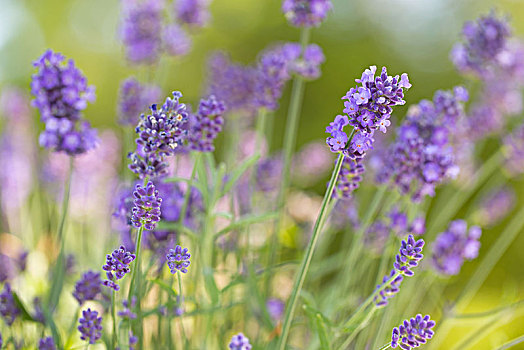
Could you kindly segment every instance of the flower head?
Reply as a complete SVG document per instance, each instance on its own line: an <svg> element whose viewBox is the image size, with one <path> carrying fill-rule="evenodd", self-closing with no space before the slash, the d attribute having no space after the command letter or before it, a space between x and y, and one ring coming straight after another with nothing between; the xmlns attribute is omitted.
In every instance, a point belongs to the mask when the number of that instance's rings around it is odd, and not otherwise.
<svg viewBox="0 0 524 350"><path fill-rule="evenodd" d="M319 26L326 17L329 11L332 7L331 0L284 0L282 4L282 10L289 23L297 27L308 27Z"/></svg>
<svg viewBox="0 0 524 350"><path fill-rule="evenodd" d="M81 339L90 343L88 344L94 344L101 338L102 334L102 317L98 317L98 312L89 308L81 312L82 316L79 320L79 324L78 329L81 334Z"/></svg>
<svg viewBox="0 0 524 350"><path fill-rule="evenodd" d="M75 285L75 289L73 295L80 305L87 301L95 299L101 291L101 286L102 282L100 278L100 273L92 271L87 271L89 272L84 273L82 277Z"/></svg>
<svg viewBox="0 0 524 350"><path fill-rule="evenodd" d="M152 230L156 228L156 223L160 221L160 217L161 213L160 210L162 199L152 182L148 182L147 186L143 187L137 184L133 193L134 198L134 206L132 210L132 216L131 221L134 227L139 228L143 226L146 230Z"/></svg>
<svg viewBox="0 0 524 350"><path fill-rule="evenodd" d="M348 156L344 156L343 160L343 164L338 177L337 181L336 190L333 195L343 198L350 198L353 191L358 188L362 179L362 175L365 171L364 165L362 163L362 158L358 158L352 159Z"/></svg>
<svg viewBox="0 0 524 350"><path fill-rule="evenodd" d="M116 281L122 279L130 270L129 266L131 262L135 260L136 256L128 251L127 252L124 246L120 246L119 248L114 250L111 254L106 255L106 262L102 268L106 272L107 280L102 281L103 285L104 285L116 291L118 291L120 288Z"/></svg>
<svg viewBox="0 0 524 350"><path fill-rule="evenodd" d="M242 333L238 333L238 334L233 336L229 344L229 349L234 350L251 350L252 348L248 338Z"/></svg>
<svg viewBox="0 0 524 350"><path fill-rule="evenodd" d="M15 301L15 299L9 283L5 283L3 291L0 294L0 314L4 319L8 326L12 325L21 312Z"/></svg>
<svg viewBox="0 0 524 350"><path fill-rule="evenodd" d="M391 347L393 348L400 347L401 349L408 350L418 347L425 343L434 336L434 331L431 329L435 326L435 322L431 320L429 315L423 316L419 314L407 321L406 319L400 326L393 328L392 334Z"/></svg>
<svg viewBox="0 0 524 350"><path fill-rule="evenodd" d="M273 320L277 321L281 319L285 310L285 304L282 300L275 298L271 298L266 301L266 307L270 316Z"/></svg>
<svg viewBox="0 0 524 350"><path fill-rule="evenodd" d="M179 23L183 23L190 26L199 27L203 27L209 22L210 16L209 10L208 8L209 4L209 0L179 0L175 2L175 11L176 17Z"/></svg>
<svg viewBox="0 0 524 350"><path fill-rule="evenodd" d="M422 249L425 243L423 239L415 241L414 236L410 234L407 239L403 240L401 243L401 247L398 254L396 256L394 264L394 269L401 274L405 276L411 276L414 274L411 268L416 267L419 261L423 258Z"/></svg>
<svg viewBox="0 0 524 350"><path fill-rule="evenodd" d="M483 198L479 209L475 215L475 217L482 227L487 227L492 226L499 222L508 215L508 214L514 207L516 199L515 192L509 187L500 187L490 191L484 198Z"/></svg>
<svg viewBox="0 0 524 350"><path fill-rule="evenodd" d="M459 273L464 260L471 260L477 257L480 246L479 240L481 235L481 229L476 226L471 226L468 231L467 224L464 220L455 220L450 223L447 231L443 232L437 237L433 246L433 254L432 259L435 269L440 273L446 275L455 275Z"/></svg>
<svg viewBox="0 0 524 350"><path fill-rule="evenodd" d="M170 249L170 250L166 257L168 265L172 274L176 274L177 270L183 273L187 273L187 268L190 264L190 259L191 255L189 253L188 248L183 248L177 244L174 249Z"/></svg>
<svg viewBox="0 0 524 350"><path fill-rule="evenodd" d="M196 114L191 114L189 120L188 145L191 150L203 152L210 152L214 151L213 141L221 131L224 123L224 120L222 116L226 109L224 103L218 100L212 94L209 98L201 100Z"/></svg>
<svg viewBox="0 0 524 350"><path fill-rule="evenodd" d="M123 306L123 310L118 312L118 316L124 319L129 320L136 319L137 315L131 310L135 307L136 303L136 298L134 295L131 299L131 302L128 302L127 298L122 301Z"/></svg>
<svg viewBox="0 0 524 350"><path fill-rule="evenodd" d="M118 107L119 121L122 125L137 125L140 116L147 108L149 106L160 98L161 91L159 87L154 85L141 84L139 81L131 77L121 82L119 94L120 103Z"/></svg>
<svg viewBox="0 0 524 350"><path fill-rule="evenodd" d="M397 272L394 268L389 275L384 275L382 284L377 285L376 289L380 288L385 284L387 284L379 293L374 299L374 302L377 307L385 307L388 303L388 299L392 298L395 294L399 292L400 288L400 285L403 280L403 276L397 274ZM389 280L394 279L391 281Z"/></svg>
<svg viewBox="0 0 524 350"><path fill-rule="evenodd" d="M164 28L163 33L163 45L164 49L169 55L174 56L183 56L187 54L190 50L192 46L192 41L190 37L186 31L180 26L176 23L172 23Z"/></svg>
<svg viewBox="0 0 524 350"><path fill-rule="evenodd" d="M39 340L38 350L56 350L56 346L52 337L47 337Z"/></svg>

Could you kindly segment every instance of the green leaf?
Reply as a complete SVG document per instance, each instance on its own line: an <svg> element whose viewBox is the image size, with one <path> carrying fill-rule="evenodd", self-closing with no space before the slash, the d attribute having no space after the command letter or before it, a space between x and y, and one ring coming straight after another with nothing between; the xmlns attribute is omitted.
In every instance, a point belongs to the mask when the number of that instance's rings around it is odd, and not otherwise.
<svg viewBox="0 0 524 350"><path fill-rule="evenodd" d="M178 295L176 291L168 284L162 280L158 279L149 279L149 281L157 285L162 289L167 292L170 297L176 298Z"/></svg>
<svg viewBox="0 0 524 350"><path fill-rule="evenodd" d="M325 325L323 316L319 313L317 313L316 316L316 324L322 349L330 349L330 345L329 341L330 337L328 335Z"/></svg>
<svg viewBox="0 0 524 350"><path fill-rule="evenodd" d="M20 298L16 292L12 292L14 301L17 306L21 312L21 318L26 321L35 322L37 322L30 314Z"/></svg>
<svg viewBox="0 0 524 350"><path fill-rule="evenodd" d="M157 229L160 230L176 231L187 236L193 240L195 240L199 238L196 232L195 232L189 228L182 224L174 222L168 222L160 221L157 225Z"/></svg>
<svg viewBox="0 0 524 350"><path fill-rule="evenodd" d="M260 155L253 155L240 164L230 175L229 179L224 186L223 191L224 194L229 192L247 170L257 162L260 157Z"/></svg>
<svg viewBox="0 0 524 350"><path fill-rule="evenodd" d="M275 218L279 215L275 211L270 213L266 213L261 215L247 215L243 217L232 223L217 233L215 235L215 239L222 235L234 230L243 228L244 227L271 219Z"/></svg>
<svg viewBox="0 0 524 350"><path fill-rule="evenodd" d="M201 192L203 191L203 187L201 183L200 183L194 179L193 180L185 178L173 176L165 179L163 181L167 183L173 182L175 183L180 182L191 183L191 186L196 188Z"/></svg>

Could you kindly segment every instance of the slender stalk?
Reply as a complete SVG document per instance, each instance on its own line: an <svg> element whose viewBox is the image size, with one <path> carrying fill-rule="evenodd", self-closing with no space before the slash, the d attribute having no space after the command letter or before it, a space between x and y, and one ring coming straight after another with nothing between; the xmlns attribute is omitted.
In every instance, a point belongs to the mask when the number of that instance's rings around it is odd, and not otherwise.
<svg viewBox="0 0 524 350"><path fill-rule="evenodd" d="M112 295L112 301L111 299L112 307L112 317L113 325L112 344L112 348L115 349L118 345L118 332L116 318L116 292L113 288Z"/></svg>
<svg viewBox="0 0 524 350"><path fill-rule="evenodd" d="M196 176L196 172L198 164L200 161L201 156L201 152L197 152L194 159L194 162L192 171L191 176L187 184L187 188L186 192L184 196L184 200L183 204L181 208L180 214L178 222L179 224L183 225L184 220L187 213L188 206L192 188L193 182Z"/></svg>
<svg viewBox="0 0 524 350"><path fill-rule="evenodd" d="M337 181L340 170L342 166L344 155L340 153L335 167L330 180L328 189L325 193L319 215L316 220L312 236L310 240L295 281L287 308L282 329L282 333L278 343L277 349L282 350L284 349L288 338L292 320L297 304L298 298L304 283L313 256L314 250L318 240L321 228L326 217L328 205L332 196L333 191Z"/></svg>
<svg viewBox="0 0 524 350"><path fill-rule="evenodd" d="M496 350L503 350L508 349L514 346L523 342L524 342L524 335L522 335L510 341L495 349Z"/></svg>
<svg viewBox="0 0 524 350"><path fill-rule="evenodd" d="M275 222L274 229L270 238L268 267L275 264L278 240L279 233L281 229L285 213L284 209L290 180L290 175L292 154L296 144L296 139L305 85L304 79L299 76L295 76L293 80L293 84L290 103L287 116L285 132L283 144L283 161L282 178L280 184L279 192L277 200L277 209L280 214ZM301 44L304 48L309 42L310 28L303 28L301 34ZM266 280L266 291L269 291L271 277Z"/></svg>
<svg viewBox="0 0 524 350"><path fill-rule="evenodd" d="M129 290L128 297L128 301L130 305L133 294L137 295L136 296L137 317L138 329L139 349L143 349L143 327L142 323L141 300L140 282L141 274L141 258L140 254L141 250L141 243L143 231L143 225L138 229L135 249L136 259L135 267L132 272L132 277ZM134 292L139 291L136 293Z"/></svg>
<svg viewBox="0 0 524 350"><path fill-rule="evenodd" d="M184 348L188 347L187 346L187 338L183 322L183 317L184 311L182 310L180 317L180 321L181 331L183 339ZM178 287L180 302L180 307L182 307L183 301L182 285L181 278L181 274L179 271L178 276Z"/></svg>
<svg viewBox="0 0 524 350"><path fill-rule="evenodd" d="M367 325L377 309L373 308L366 316L365 318L356 328L338 349L340 350L344 350L348 348L351 343L363 328Z"/></svg>
<svg viewBox="0 0 524 350"><path fill-rule="evenodd" d="M390 348L391 347L391 343L388 343L384 345L377 350L385 350Z"/></svg>

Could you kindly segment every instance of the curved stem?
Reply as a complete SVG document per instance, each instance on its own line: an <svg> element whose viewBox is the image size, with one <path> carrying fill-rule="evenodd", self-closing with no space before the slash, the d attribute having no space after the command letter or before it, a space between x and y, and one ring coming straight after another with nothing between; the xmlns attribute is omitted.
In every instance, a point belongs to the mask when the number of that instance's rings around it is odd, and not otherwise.
<svg viewBox="0 0 524 350"><path fill-rule="evenodd" d="M283 350L285 347L291 326L291 324L297 303L299 295L303 286L313 255L319 236L323 224L327 215L327 209L333 193L343 161L344 155L340 153L335 167L332 174L327 191L325 193L319 215L316 221L311 239L310 240L305 254L302 260L301 266L296 277L291 296L286 309L286 313L282 329L282 333L278 343L277 349Z"/></svg>

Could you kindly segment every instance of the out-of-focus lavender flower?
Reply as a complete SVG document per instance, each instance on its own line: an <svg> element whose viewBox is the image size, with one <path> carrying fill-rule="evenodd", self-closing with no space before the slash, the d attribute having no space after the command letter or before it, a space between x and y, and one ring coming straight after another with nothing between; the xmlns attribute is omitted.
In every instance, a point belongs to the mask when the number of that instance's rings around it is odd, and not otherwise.
<svg viewBox="0 0 524 350"><path fill-rule="evenodd" d="M332 166L332 157L323 142L311 142L302 147L298 153L294 156L292 169L294 178L302 184L306 185L310 185L323 178Z"/></svg>
<svg viewBox="0 0 524 350"><path fill-rule="evenodd" d="M214 146L213 141L221 130L224 123L224 120L222 116L225 111L225 107L222 101L217 100L215 96L211 95L206 99L201 100L196 114L191 114L189 118L188 146L191 150L203 152L210 152L214 151Z"/></svg>
<svg viewBox="0 0 524 350"><path fill-rule="evenodd" d="M332 7L331 0L283 0L282 6L282 10L286 18L291 25L298 27L308 27L319 26L326 17L329 11Z"/></svg>
<svg viewBox="0 0 524 350"><path fill-rule="evenodd" d="M131 329L129 332L129 350L135 350L138 342L138 337L136 337L133 333Z"/></svg>
<svg viewBox="0 0 524 350"><path fill-rule="evenodd" d="M192 46L192 41L188 34L182 27L175 23L167 25L163 30L163 43L164 49L169 55L174 56L183 56L187 54L190 50Z"/></svg>
<svg viewBox="0 0 524 350"><path fill-rule="evenodd" d="M151 105L151 114L147 115L141 115L139 124L135 130L139 137L136 139L137 149L134 153L128 154L131 161L129 168L142 179L146 177L160 177L167 173L167 164L164 157L173 155L176 149L181 146L188 131L184 129L188 118L188 113L185 105L179 101L182 94L177 91L173 91L173 99L168 97L162 107L158 108L156 104Z"/></svg>
<svg viewBox="0 0 524 350"><path fill-rule="evenodd" d="M160 210L162 199L152 182L148 182L147 186L143 187L137 184L133 193L134 199L135 197L131 221L135 228L139 228L143 226L146 230L151 230L155 229L156 225L160 220L161 211Z"/></svg>
<svg viewBox="0 0 524 350"><path fill-rule="evenodd" d="M336 191L332 194L337 197L346 198L350 198L353 191L358 188L362 179L362 175L365 170L364 166L362 163L362 158L358 158L352 159L348 156L344 156L343 160L343 164L338 177L336 187Z"/></svg>
<svg viewBox="0 0 524 350"><path fill-rule="evenodd" d="M97 142L96 130L91 128L88 122L81 118L81 111L87 107L87 103L95 100L94 87L87 85L87 80L80 70L76 68L73 60L68 60L61 54L48 50L33 64L39 71L32 76L31 87L34 98L32 105L40 110L41 120L46 124L45 129L40 135L39 140L41 146L57 151L63 151L70 155L77 155L85 152L95 147Z"/></svg>
<svg viewBox="0 0 524 350"><path fill-rule="evenodd" d="M433 245L433 254L432 259L435 269L440 273L446 275L454 275L458 274L465 260L471 260L477 257L480 246L479 240L481 235L481 229L477 226L471 226L468 231L467 223L463 220L455 220L450 223L447 230L441 233L436 239Z"/></svg>
<svg viewBox="0 0 524 350"><path fill-rule="evenodd" d="M156 62L159 58L161 51L162 41L161 32L162 34L163 12L164 8L163 1L159 0L147 0L143 1L133 0L126 0L122 2L122 21L120 29L120 35L125 47L126 57L131 63L140 64L151 64Z"/></svg>
<svg viewBox="0 0 524 350"><path fill-rule="evenodd" d="M47 337L39 340L38 350L56 350L56 346L52 337Z"/></svg>
<svg viewBox="0 0 524 350"><path fill-rule="evenodd" d="M34 310L33 319L38 322L42 324L45 324L45 317L42 306L42 302L41 302L40 298L36 297L33 300L33 304Z"/></svg>
<svg viewBox="0 0 524 350"><path fill-rule="evenodd" d="M229 344L229 349L234 350L251 350L252 348L248 338L242 333L238 333L238 334L233 336Z"/></svg>
<svg viewBox="0 0 524 350"><path fill-rule="evenodd" d="M7 325L11 326L18 316L20 315L21 311L17 305L15 301L11 287L9 283L5 283L3 291L0 294L0 314L4 319Z"/></svg>
<svg viewBox="0 0 524 350"><path fill-rule="evenodd" d="M127 251L124 246L120 246L120 248L116 249L110 254L106 255L106 263L102 267L103 270L106 271L107 280L103 280L102 284L116 291L118 291L120 288L116 281L122 279L130 270L129 266L131 262L135 260L136 256Z"/></svg>
<svg viewBox="0 0 524 350"><path fill-rule="evenodd" d="M359 217L356 203L354 198L347 199L341 198L336 203L332 213L331 219L331 223L338 229L343 229L350 228L354 230L360 227Z"/></svg>
<svg viewBox="0 0 524 350"><path fill-rule="evenodd" d="M140 83L137 79L131 77L122 81L119 92L119 98L120 102L118 107L119 121L121 125L137 125L141 114L146 111L151 104L160 99L161 94L161 90L158 86Z"/></svg>
<svg viewBox="0 0 524 350"><path fill-rule="evenodd" d="M388 299L392 298L395 294L399 292L400 288L400 285L403 280L403 275L397 275L397 272L394 268L389 275L384 276L382 284L377 285L376 289L381 288L384 284L388 285L382 289L379 293L374 299L374 302L377 307L385 307L388 303ZM394 279L391 282L390 279Z"/></svg>
<svg viewBox="0 0 524 350"><path fill-rule="evenodd" d="M87 271L82 277L75 285L75 289L73 295L80 305L87 301L95 299L101 291L102 282L100 278L100 273L92 271Z"/></svg>
<svg viewBox="0 0 524 350"><path fill-rule="evenodd" d="M233 63L227 55L221 52L217 52L210 57L208 65L208 93L213 95L219 100L223 101L229 113L240 112L252 115L255 111L255 106L254 102L255 94L255 81L257 74L256 69L252 67L242 65L237 63Z"/></svg>
<svg viewBox="0 0 524 350"><path fill-rule="evenodd" d="M415 217L411 223L408 228L408 231L414 234L415 235L423 235L426 231L426 221L424 217Z"/></svg>
<svg viewBox="0 0 524 350"><path fill-rule="evenodd" d="M256 167L256 188L257 190L266 194L270 194L274 193L278 188L280 181L281 181L283 164L282 163L282 157L279 153L263 159L259 161Z"/></svg>
<svg viewBox="0 0 524 350"><path fill-rule="evenodd" d="M96 310L92 310L89 308L81 312L82 316L79 320L79 324L78 329L81 334L81 340L87 341L91 344L95 344L102 336L102 319Z"/></svg>
<svg viewBox="0 0 524 350"><path fill-rule="evenodd" d="M267 310L271 318L276 321L280 320L282 318L285 308L285 303L281 300L276 298L272 298L267 300L266 305Z"/></svg>
<svg viewBox="0 0 524 350"><path fill-rule="evenodd" d="M204 27L208 23L210 18L209 8L209 0L178 0L174 3L175 9L175 14L177 19L179 23L183 23L190 26L199 27Z"/></svg>
<svg viewBox="0 0 524 350"><path fill-rule="evenodd" d="M7 256L3 254L0 254L0 266L2 266L2 269L0 269L0 283L10 280L14 277L16 276L16 271L13 263L11 259Z"/></svg>
<svg viewBox="0 0 524 350"><path fill-rule="evenodd" d="M462 71L469 71L481 74L499 59L500 55L506 47L508 38L511 34L511 30L506 19L497 18L495 13L491 12L489 15L480 17L476 22L468 22L464 25L463 34L465 42L456 44L451 53L451 58L456 67Z"/></svg>
<svg viewBox="0 0 524 350"><path fill-rule="evenodd" d="M405 276L411 276L415 274L410 268L416 267L421 259L423 258L422 249L425 243L423 239L415 241L414 236L410 234L407 239L403 240L401 243L401 247L398 254L396 256L394 264L394 269L399 273Z"/></svg>
<svg viewBox="0 0 524 350"><path fill-rule="evenodd" d="M130 304L126 298L122 302L123 306L123 310L118 312L118 316L124 319L125 320L129 320L136 319L137 315L131 310L135 307L136 303L136 296L132 296Z"/></svg>
<svg viewBox="0 0 524 350"><path fill-rule="evenodd" d="M433 337L434 333L432 329L435 325L435 321L431 320L429 315L423 316L419 314L409 320L405 320L402 324L397 327L393 328L392 334L391 347L394 348L400 347L401 349L408 350L419 347Z"/></svg>
<svg viewBox="0 0 524 350"><path fill-rule="evenodd" d="M394 207L388 214L391 224L390 226L393 232L394 232L398 235L403 235L407 229L408 227L408 220L407 215L406 213L401 211L396 207Z"/></svg>
<svg viewBox="0 0 524 350"><path fill-rule="evenodd" d="M302 50L302 46L298 43L287 43L282 46L283 54L287 56L288 62L288 70L290 74L298 75L306 79L311 80L318 79L321 75L320 66L325 61L325 57L322 48L315 44L311 44L307 46Z"/></svg>
<svg viewBox="0 0 524 350"><path fill-rule="evenodd" d="M392 181L396 184L402 194L411 193L414 200L419 200L425 195L434 195L434 190L437 185L448 179L456 176L458 172L458 167L455 163L451 137L452 129L463 116L463 101L465 96L461 89L455 88L454 92L442 91L437 91L434 96L433 102L424 100L409 109L408 114L399 129L396 141L389 147L389 151L384 154L383 165L377 175L378 181L384 183Z"/></svg>
<svg viewBox="0 0 524 350"><path fill-rule="evenodd" d="M187 248L183 248L178 244L174 249L170 249L166 257L168 266L172 274L174 274L178 271L183 273L187 273L187 268L190 264L190 260L191 256Z"/></svg>
<svg viewBox="0 0 524 350"><path fill-rule="evenodd" d="M513 208L516 200L515 192L510 187L500 187L491 191L482 199L479 210L475 213L475 217L478 224L483 227L489 227L494 225L506 217Z"/></svg>
<svg viewBox="0 0 524 350"><path fill-rule="evenodd" d="M504 153L506 161L505 166L510 173L514 176L524 173L524 125L521 125L514 130L511 134L507 135L504 139Z"/></svg>

